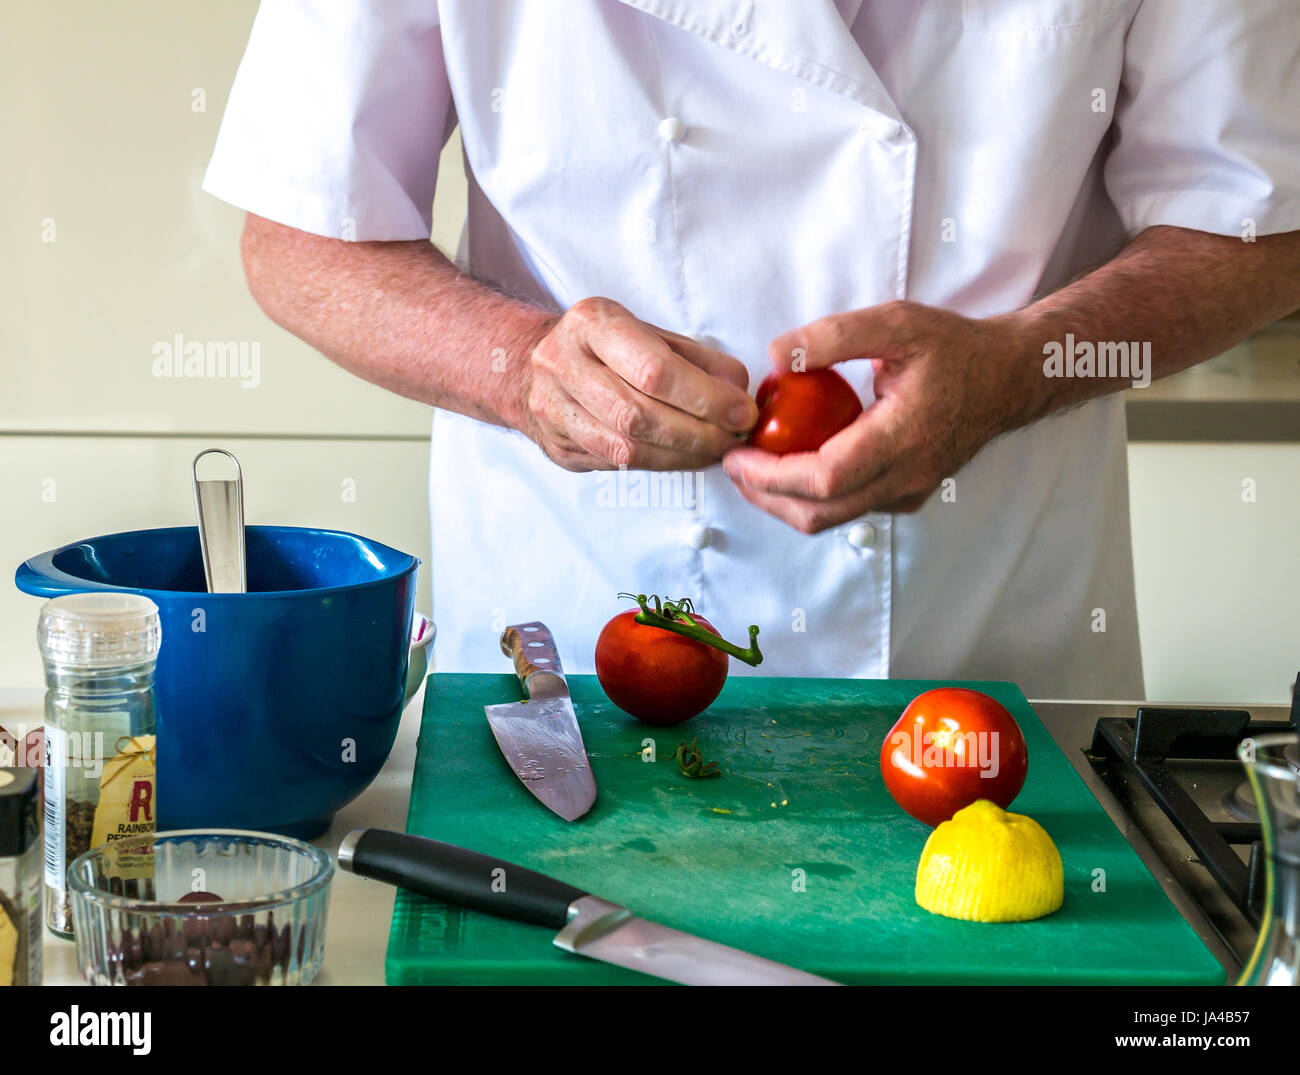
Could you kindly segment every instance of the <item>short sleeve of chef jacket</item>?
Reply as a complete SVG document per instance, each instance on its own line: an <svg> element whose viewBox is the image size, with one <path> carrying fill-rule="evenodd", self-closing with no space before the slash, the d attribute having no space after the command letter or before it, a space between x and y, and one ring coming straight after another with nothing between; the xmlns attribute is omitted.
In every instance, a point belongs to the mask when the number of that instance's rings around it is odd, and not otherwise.
<svg viewBox="0 0 1300 1075"><path fill-rule="evenodd" d="M1266 234L1300 229L1300 11L1295 0L1141 0L1127 35L1121 88L1114 108L1117 137L1105 164L1105 185L1131 235L1153 225L1170 225L1227 235Z"/></svg>
<svg viewBox="0 0 1300 1075"><path fill-rule="evenodd" d="M208 192L246 211L322 236L363 240L429 239L439 153L455 124L434 0L263 0L233 85L203 185Z"/></svg>

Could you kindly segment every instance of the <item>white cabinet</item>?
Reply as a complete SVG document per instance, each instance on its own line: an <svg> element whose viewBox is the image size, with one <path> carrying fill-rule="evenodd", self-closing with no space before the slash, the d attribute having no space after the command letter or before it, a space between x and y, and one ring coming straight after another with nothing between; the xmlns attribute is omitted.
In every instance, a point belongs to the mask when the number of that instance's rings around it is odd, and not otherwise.
<svg viewBox="0 0 1300 1075"><path fill-rule="evenodd" d="M1139 617L1148 697L1164 701L1280 702L1289 700L1289 686L1300 669L1300 444L1139 443L1129 445L1130 493Z"/></svg>

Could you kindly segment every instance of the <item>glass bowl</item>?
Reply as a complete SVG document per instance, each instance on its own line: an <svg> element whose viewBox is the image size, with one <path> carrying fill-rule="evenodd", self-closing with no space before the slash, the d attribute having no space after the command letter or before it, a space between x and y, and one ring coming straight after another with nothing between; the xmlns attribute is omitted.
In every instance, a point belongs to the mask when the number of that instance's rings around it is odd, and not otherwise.
<svg viewBox="0 0 1300 1075"><path fill-rule="evenodd" d="M328 854L311 845L282 836L234 830L175 830L114 840L78 856L67 872L78 965L84 979L92 985L306 985L316 976L323 961L329 890L335 868Z"/></svg>

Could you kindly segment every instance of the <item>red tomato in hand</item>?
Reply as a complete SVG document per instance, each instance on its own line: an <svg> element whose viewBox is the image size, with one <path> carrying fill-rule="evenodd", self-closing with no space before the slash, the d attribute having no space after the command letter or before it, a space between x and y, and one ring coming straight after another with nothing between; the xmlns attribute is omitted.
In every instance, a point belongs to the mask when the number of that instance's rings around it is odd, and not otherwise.
<svg viewBox="0 0 1300 1075"><path fill-rule="evenodd" d="M853 422L863 411L857 395L847 381L833 369L823 368L800 372L770 373L761 381L756 397L759 415L750 438L751 446L779 455L815 451L827 440Z"/></svg>
<svg viewBox="0 0 1300 1075"><path fill-rule="evenodd" d="M639 610L635 609L617 615L602 629L595 648L595 669L601 686L614 704L638 719L655 725L671 725L683 722L703 711L718 697L728 675L728 654L704 643L664 629L634 622ZM695 613L693 619L714 634L719 634L707 620Z"/></svg>
<svg viewBox="0 0 1300 1075"><path fill-rule="evenodd" d="M964 688L941 688L921 693L909 704L882 744L880 759L884 781L893 798L908 814L934 827L978 799L987 799L1006 809L1022 789L1027 772L1028 756L1024 736L1010 713L995 700L979 692Z"/></svg>

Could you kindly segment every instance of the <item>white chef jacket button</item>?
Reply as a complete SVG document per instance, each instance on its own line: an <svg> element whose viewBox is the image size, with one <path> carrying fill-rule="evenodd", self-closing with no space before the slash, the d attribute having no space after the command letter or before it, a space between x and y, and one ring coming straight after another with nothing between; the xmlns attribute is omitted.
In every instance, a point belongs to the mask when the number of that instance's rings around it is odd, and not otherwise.
<svg viewBox="0 0 1300 1075"><path fill-rule="evenodd" d="M658 127L658 132L661 138L670 143L680 142L685 137L685 125L679 117L669 117L662 120Z"/></svg>
<svg viewBox="0 0 1300 1075"><path fill-rule="evenodd" d="M701 550L709 546L713 538L713 534L710 528L703 524L694 524L687 533L687 544L694 549Z"/></svg>
<svg viewBox="0 0 1300 1075"><path fill-rule="evenodd" d="M847 533L847 540L853 546L860 549L867 548L874 544L876 537L876 529L871 523L859 523L852 526Z"/></svg>

